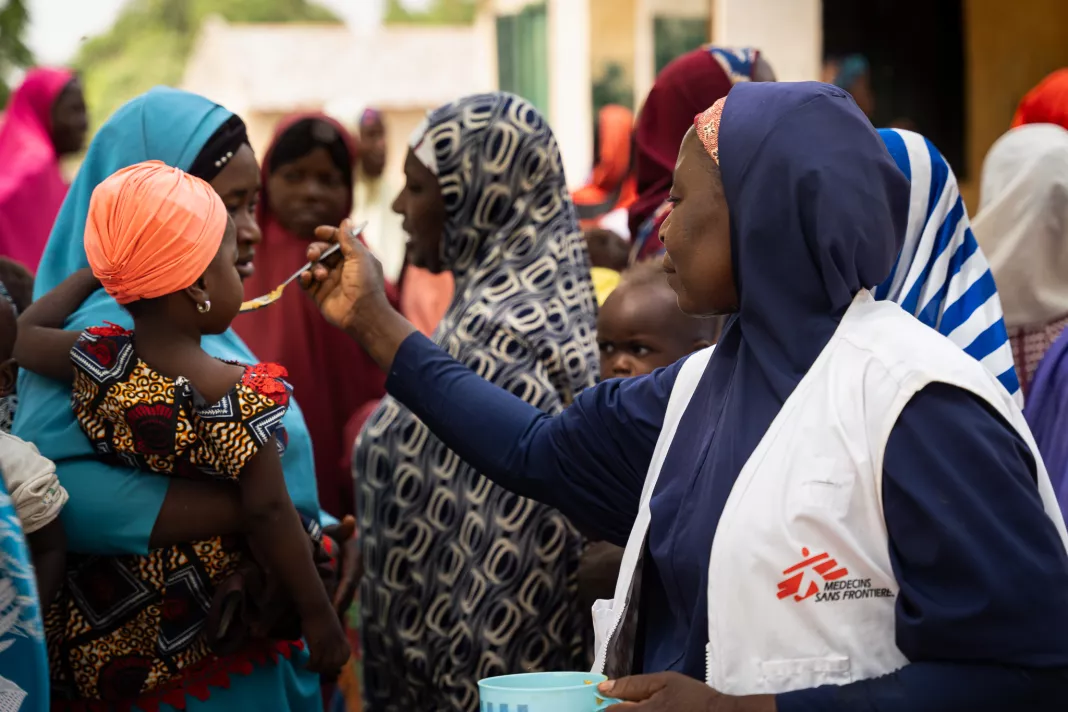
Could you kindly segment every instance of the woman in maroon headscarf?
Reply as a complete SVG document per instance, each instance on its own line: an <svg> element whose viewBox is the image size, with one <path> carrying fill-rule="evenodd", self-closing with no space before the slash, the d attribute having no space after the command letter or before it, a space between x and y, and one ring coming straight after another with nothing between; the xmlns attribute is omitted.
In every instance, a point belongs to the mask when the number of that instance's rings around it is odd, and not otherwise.
<svg viewBox="0 0 1068 712"><path fill-rule="evenodd" d="M346 446L342 431L345 423L363 405L384 395L384 376L361 348L323 320L314 304L298 290L289 289L278 302L262 310L241 316L234 322L235 329L259 358L280 363L286 368L312 438L321 508L338 518L354 512L354 497L351 473L341 468ZM352 211L353 175L357 152L353 138L339 123L321 114L302 114L283 120L264 158L262 169L263 195L255 211L264 237L256 255L256 273L245 281L246 298L264 295L287 278L306 261L306 251L319 225L338 225Z"/></svg>
<svg viewBox="0 0 1068 712"><path fill-rule="evenodd" d="M36 68L29 71L20 87L12 94L0 127L0 254L21 263L33 272L36 268L67 190L59 165L60 156L80 152L84 143L88 123L82 88L71 71L63 69Z"/></svg>
<svg viewBox="0 0 1068 712"><path fill-rule="evenodd" d="M732 49L706 46L685 54L669 63L659 74L640 112L635 131L637 184L638 198L629 209L629 228L633 237L632 262L657 254L662 248L658 238L660 225L670 211L669 192L681 142L696 116L728 93L734 84L743 81L775 81L773 70L757 49Z"/></svg>

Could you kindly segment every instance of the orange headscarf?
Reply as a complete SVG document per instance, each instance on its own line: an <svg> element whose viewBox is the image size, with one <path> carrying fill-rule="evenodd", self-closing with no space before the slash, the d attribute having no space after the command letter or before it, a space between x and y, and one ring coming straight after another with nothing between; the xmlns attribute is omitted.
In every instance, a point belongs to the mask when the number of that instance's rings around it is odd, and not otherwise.
<svg viewBox="0 0 1068 712"><path fill-rule="evenodd" d="M619 105L607 105L601 109L598 116L599 134L599 161L594 167L590 182L571 195L576 206L601 206L601 212L606 213L618 208L628 208L636 196L635 180L631 170L632 136L634 116L631 110Z"/></svg>
<svg viewBox="0 0 1068 712"><path fill-rule="evenodd" d="M90 266L106 291L120 304L158 297L185 289L196 282L217 254L226 228L227 212L221 199L207 182L158 161L145 161L120 170L101 183L92 193L84 237L85 248Z"/></svg>
<svg viewBox="0 0 1068 712"><path fill-rule="evenodd" d="M1012 128L1027 124L1050 123L1068 129L1068 68L1063 68L1050 74L1024 96L1019 105L1012 122Z"/></svg>

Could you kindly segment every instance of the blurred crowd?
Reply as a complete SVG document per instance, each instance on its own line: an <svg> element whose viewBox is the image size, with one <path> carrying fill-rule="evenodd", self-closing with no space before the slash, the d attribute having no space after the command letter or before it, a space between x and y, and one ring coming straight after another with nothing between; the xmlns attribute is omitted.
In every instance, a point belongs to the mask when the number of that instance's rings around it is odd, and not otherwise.
<svg viewBox="0 0 1068 712"><path fill-rule="evenodd" d="M599 109L588 181L568 192L553 131L531 103L503 92L466 97L432 111L410 140L402 186L390 182L384 114L370 107L354 118L305 113L284 118L265 152L255 155L241 118L202 96L159 87L124 104L87 142L87 111L79 78L65 69L33 68L12 96L0 125L0 468L3 474L0 611L0 708L103 710L479 710L478 680L509 673L597 668L609 676L674 671L725 693L774 695L777 709L903 709L931 694L931 709L1059 709L1068 691L1068 572L1063 516L1068 510L1068 336L1068 68L1053 72L1028 93L983 163L978 206L964 206L952 167L909 118L873 128L875 96L863 56L834 58L820 83L777 84L771 61L756 48L699 47L666 65L637 112L614 104ZM871 527L898 605L842 624L889 635L888 653L810 677L723 687L748 675L705 672L714 591L745 609L709 572L709 555L742 541L725 526L746 475L859 298L867 293L910 317L902 332L949 365L926 381L902 397L872 456L879 506L864 515L835 509L836 455L811 454L827 477L766 503L789 516ZM671 681L630 698L645 709L707 709L699 693ZM331 277L310 273L280 292L317 243L341 240L346 244ZM848 440L862 415L837 413L779 439ZM864 547L804 530L784 556L800 561L829 547ZM600 602L635 599L638 623L621 613L606 637L596 624ZM395 323L365 315L398 312L416 333L383 357ZM864 378L908 379L911 351L898 366L867 365ZM700 356L710 360L680 405L671 394ZM472 374L538 411L529 413L466 380ZM808 577L768 590L806 601ZM722 657L761 656L756 642L718 650ZM68 186L59 162L84 151L75 179ZM812 579L823 597L835 563ZM331 300L348 305L353 317L331 317ZM820 495L827 500L799 515L791 508ZM782 559L771 574L789 577L794 560ZM730 248L710 247L719 228Z"/></svg>

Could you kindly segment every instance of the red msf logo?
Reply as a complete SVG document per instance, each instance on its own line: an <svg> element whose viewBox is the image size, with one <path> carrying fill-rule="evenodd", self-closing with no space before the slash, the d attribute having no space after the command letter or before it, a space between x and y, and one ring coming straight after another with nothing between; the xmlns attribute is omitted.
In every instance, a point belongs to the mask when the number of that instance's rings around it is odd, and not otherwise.
<svg viewBox="0 0 1068 712"><path fill-rule="evenodd" d="M792 595L795 601L801 601L816 594L821 590L821 586L816 577L818 575L824 581L833 581L848 575L848 570L844 567L839 567L838 563L826 552L811 556L808 548L802 548L802 556L807 558L782 572L787 578L778 584L778 596L780 600Z"/></svg>

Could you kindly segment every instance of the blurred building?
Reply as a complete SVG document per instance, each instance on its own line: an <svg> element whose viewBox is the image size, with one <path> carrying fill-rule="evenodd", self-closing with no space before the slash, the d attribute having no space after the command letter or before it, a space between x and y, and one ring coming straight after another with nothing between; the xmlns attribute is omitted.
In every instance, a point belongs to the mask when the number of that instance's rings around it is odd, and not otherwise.
<svg viewBox="0 0 1068 712"><path fill-rule="evenodd" d="M492 14L496 35L499 87L532 99L550 118L562 149L569 182L577 186L585 180L592 160L592 129L596 109L607 103L619 103L638 109L660 68L679 55L710 41L729 46L755 45L772 57L782 80L814 79L819 75L821 52L820 0L482 0L481 15Z"/></svg>
<svg viewBox="0 0 1068 712"><path fill-rule="evenodd" d="M500 86L534 99L550 116L560 138L571 183L580 183L590 166L593 113L604 103L625 103L638 110L658 71L671 59L702 44L758 47L770 61L781 81L818 80L824 57L861 53L871 61L877 125L909 124L930 137L954 165L968 206L978 207L977 185L983 157L994 141L1008 128L1014 109L1023 94L1052 70L1068 65L1068 1L1064 0L794 0L482 0L495 14Z"/></svg>
<svg viewBox="0 0 1068 712"><path fill-rule="evenodd" d="M969 206L977 206L975 187L982 159L991 144L1007 128L1015 106L1025 92L1051 70L1068 65L1068 0L759 0L478 0L474 23L460 26L386 25L357 34L344 28L307 25L229 25L216 19L205 26L186 72L185 86L224 103L248 119L253 140L261 148L278 116L300 109L325 109L348 123L365 104L383 108L391 125L391 170L398 170L407 136L426 110L468 93L499 88L527 97L548 116L560 143L569 182L577 187L591 169L594 114L605 103L622 103L638 110L658 71L673 58L705 43L760 48L782 81L819 79L824 57L862 52L871 62L877 124L908 123L930 137L953 164Z"/></svg>
<svg viewBox="0 0 1068 712"><path fill-rule="evenodd" d="M183 88L207 96L240 115L245 120L253 146L261 156L279 119L296 111L324 111L351 128L364 107L372 106L383 111L389 129L389 171L395 176L400 176L408 137L429 110L465 94L494 90L497 85L495 51L492 31L479 24L460 27L413 27L389 26L358 34L343 26L307 24L230 24L219 18L211 18L202 29L184 75Z"/></svg>

